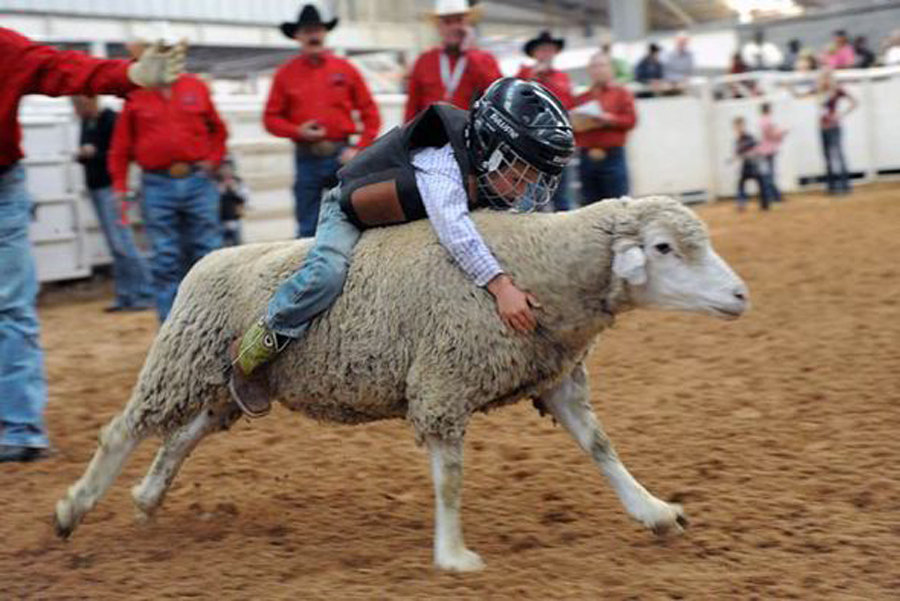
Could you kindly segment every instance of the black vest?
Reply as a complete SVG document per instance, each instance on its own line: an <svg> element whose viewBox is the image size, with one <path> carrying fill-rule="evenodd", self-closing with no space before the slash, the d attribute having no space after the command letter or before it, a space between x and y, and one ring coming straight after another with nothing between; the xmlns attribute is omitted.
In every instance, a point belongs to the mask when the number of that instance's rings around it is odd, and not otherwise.
<svg viewBox="0 0 900 601"><path fill-rule="evenodd" d="M351 222L360 229L371 227L398 224L426 218L427 214L415 179L415 170L411 163L411 152L415 149L427 147L439 147L450 144L466 184L470 208L479 206L474 180L474 172L465 141L465 131L469 112L444 104L436 104L423 111L407 124L391 130L361 152L337 173L340 184L340 206Z"/></svg>

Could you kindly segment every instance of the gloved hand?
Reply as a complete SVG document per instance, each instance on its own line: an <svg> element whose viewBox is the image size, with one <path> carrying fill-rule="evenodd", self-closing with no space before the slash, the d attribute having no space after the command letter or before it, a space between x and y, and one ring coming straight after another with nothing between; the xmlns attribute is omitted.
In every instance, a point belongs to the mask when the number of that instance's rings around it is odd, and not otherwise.
<svg viewBox="0 0 900 601"><path fill-rule="evenodd" d="M159 40L145 49L139 60L128 67L128 77L134 83L143 87L161 87L172 83L184 72L187 41L181 40L173 47L166 47L163 41Z"/></svg>

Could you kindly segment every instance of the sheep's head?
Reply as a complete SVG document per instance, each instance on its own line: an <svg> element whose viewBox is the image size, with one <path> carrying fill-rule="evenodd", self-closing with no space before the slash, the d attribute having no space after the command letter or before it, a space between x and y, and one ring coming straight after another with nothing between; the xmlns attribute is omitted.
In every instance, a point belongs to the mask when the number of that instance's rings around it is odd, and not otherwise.
<svg viewBox="0 0 900 601"><path fill-rule="evenodd" d="M705 226L693 212L676 200L666 197L649 197L635 200L622 200L626 207L616 225L617 234L613 246L613 273L625 280L634 306L670 310L698 312L728 319L736 319L750 306L747 286L713 249Z"/></svg>

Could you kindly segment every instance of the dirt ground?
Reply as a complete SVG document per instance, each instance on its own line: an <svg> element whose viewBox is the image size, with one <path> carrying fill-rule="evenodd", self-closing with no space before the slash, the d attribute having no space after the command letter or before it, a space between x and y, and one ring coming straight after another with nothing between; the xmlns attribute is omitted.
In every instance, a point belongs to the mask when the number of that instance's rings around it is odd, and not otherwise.
<svg viewBox="0 0 900 601"><path fill-rule="evenodd" d="M437 573L431 568L432 492L426 453L415 447L406 424L398 421L358 427L322 426L282 410L206 440L185 465L154 524L135 523L128 490L146 471L157 441L145 441L108 494L68 543L54 539L49 519L55 502L82 472L94 451L98 429L124 404L156 330L153 314L106 315L110 285L79 285L47 293L41 303L50 391L47 419L56 455L38 464L0 466L0 599L713 599L898 599L900 588L900 185L861 187L851 198L832 200L816 194L796 195L767 215L753 209L738 215L729 203L700 208L719 251L749 283L755 309L736 323L689 315L640 312L623 316L590 358L594 404L627 467L657 496L683 503L691 525L682 537L658 540L626 515L607 483L564 432L525 403L475 419L468 434L464 509L467 543L488 562L484 573L461 575Z"/></svg>

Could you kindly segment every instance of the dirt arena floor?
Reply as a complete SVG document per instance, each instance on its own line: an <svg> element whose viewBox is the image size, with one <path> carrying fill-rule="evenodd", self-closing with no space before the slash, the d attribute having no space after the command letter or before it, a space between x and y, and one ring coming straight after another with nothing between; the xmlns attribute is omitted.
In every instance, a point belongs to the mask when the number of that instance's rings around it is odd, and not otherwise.
<svg viewBox="0 0 900 601"><path fill-rule="evenodd" d="M834 200L815 194L794 196L767 215L755 209L739 215L726 203L700 208L720 252L750 284L755 309L736 323L689 315L642 312L623 316L592 356L593 402L626 465L655 495L683 503L691 525L682 537L659 540L627 517L606 482L565 433L525 403L475 419L468 435L464 515L468 544L488 562L484 573L461 575L437 573L431 568L432 494L427 455L415 447L406 424L398 421L352 428L320 425L278 409L268 418L208 439L187 462L154 524L135 524L128 491L149 465L156 441L145 441L115 485L69 542L55 540L49 523L54 502L82 472L94 450L98 429L123 405L155 333L153 314L106 315L109 284L77 285L44 294L41 304L50 388L47 417L56 455L41 463L0 467L0 599L810 599L900 599L900 185L862 187L850 198Z"/></svg>

